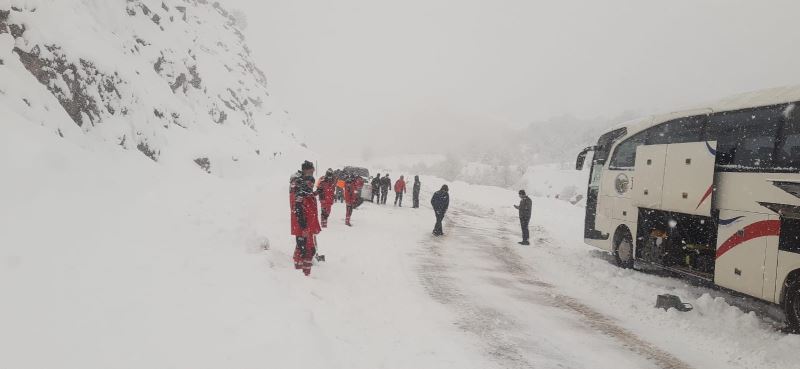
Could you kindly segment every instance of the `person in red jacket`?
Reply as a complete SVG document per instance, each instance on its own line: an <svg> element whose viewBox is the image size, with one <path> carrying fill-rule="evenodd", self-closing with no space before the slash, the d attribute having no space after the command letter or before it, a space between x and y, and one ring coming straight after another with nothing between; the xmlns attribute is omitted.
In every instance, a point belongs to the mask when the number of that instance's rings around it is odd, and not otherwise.
<svg viewBox="0 0 800 369"><path fill-rule="evenodd" d="M317 193L321 207L321 227L326 229L329 216L330 216L335 194L336 185L336 181L334 177L334 173L332 169L328 169L325 176L321 177L317 187Z"/></svg>
<svg viewBox="0 0 800 369"><path fill-rule="evenodd" d="M366 183L362 177L356 175L354 180L355 200L354 209L359 207L363 202L363 198L361 198L362 189Z"/></svg>
<svg viewBox="0 0 800 369"><path fill-rule="evenodd" d="M358 198L357 179L358 177L352 174L348 174L345 179L345 188L344 193L346 208L346 213L345 224L348 226L352 226L351 222L351 218L352 212L357 203Z"/></svg>
<svg viewBox="0 0 800 369"><path fill-rule="evenodd" d="M402 207L402 203L403 195L406 191L406 184L404 180L404 176L401 175L399 179L395 182L394 186L394 190L396 194L394 205Z"/></svg>
<svg viewBox="0 0 800 369"><path fill-rule="evenodd" d="M293 258L296 270L302 269L306 276L310 275L313 258L316 253L316 243L315 235L321 231L318 218L317 201L314 190L314 165L306 160L302 165L301 169L290 178L290 200L291 232L296 238L296 247Z"/></svg>

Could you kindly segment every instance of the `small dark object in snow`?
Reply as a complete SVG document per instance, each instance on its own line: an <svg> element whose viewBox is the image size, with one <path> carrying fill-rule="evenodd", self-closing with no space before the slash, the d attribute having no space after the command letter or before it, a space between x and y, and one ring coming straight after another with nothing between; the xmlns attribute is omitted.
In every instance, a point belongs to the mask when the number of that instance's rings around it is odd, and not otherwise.
<svg viewBox="0 0 800 369"><path fill-rule="evenodd" d="M316 255L316 260L319 262L325 262L326 260L325 255Z"/></svg>
<svg viewBox="0 0 800 369"><path fill-rule="evenodd" d="M687 312L692 310L693 306L688 303L683 303L678 296L673 295L669 294L657 295L656 308L661 308L666 311L672 308L682 312Z"/></svg>

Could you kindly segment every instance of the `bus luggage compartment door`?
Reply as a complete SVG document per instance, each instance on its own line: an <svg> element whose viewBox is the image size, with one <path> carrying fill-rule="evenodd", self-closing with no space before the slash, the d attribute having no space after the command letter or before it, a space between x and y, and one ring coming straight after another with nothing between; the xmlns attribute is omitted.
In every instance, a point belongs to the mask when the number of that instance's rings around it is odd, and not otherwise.
<svg viewBox="0 0 800 369"><path fill-rule="evenodd" d="M768 236L776 234L780 227L780 221L772 219L764 214L720 209L716 254L714 281L717 285L761 298L765 280L765 274L769 272L766 279L774 280L774 276L769 275L774 273L774 268L765 271L765 261L767 254Z"/></svg>
<svg viewBox="0 0 800 369"><path fill-rule="evenodd" d="M693 142L689 143L671 144L667 145L666 160L663 182L661 209L682 213L710 217L711 213L714 188L714 175L716 156L716 142Z"/></svg>
<svg viewBox="0 0 800 369"><path fill-rule="evenodd" d="M635 167L635 173L632 186L633 196L633 203L636 207L652 209L660 209L662 201L662 193L667 151L667 145L642 145L637 148Z"/></svg>

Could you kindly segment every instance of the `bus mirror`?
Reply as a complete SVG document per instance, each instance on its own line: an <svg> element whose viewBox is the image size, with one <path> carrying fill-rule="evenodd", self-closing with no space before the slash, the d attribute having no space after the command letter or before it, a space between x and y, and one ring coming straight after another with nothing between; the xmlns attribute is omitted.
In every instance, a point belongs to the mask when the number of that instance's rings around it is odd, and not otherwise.
<svg viewBox="0 0 800 369"><path fill-rule="evenodd" d="M596 150L597 146L589 146L591 147L587 147L580 152L577 158L576 167L576 169L580 171L583 170L585 160L588 152Z"/></svg>

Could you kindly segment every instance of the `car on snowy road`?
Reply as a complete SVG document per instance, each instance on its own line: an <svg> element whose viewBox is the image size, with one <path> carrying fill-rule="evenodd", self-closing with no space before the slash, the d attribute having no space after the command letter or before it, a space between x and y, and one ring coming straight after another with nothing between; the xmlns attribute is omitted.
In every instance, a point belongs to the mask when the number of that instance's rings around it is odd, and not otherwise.
<svg viewBox="0 0 800 369"><path fill-rule="evenodd" d="M360 189L359 194L362 201L367 200L371 201L372 195L372 190L370 184L370 173L367 168L352 166L345 166L342 171L346 174L358 176L362 178L364 182L364 186Z"/></svg>

